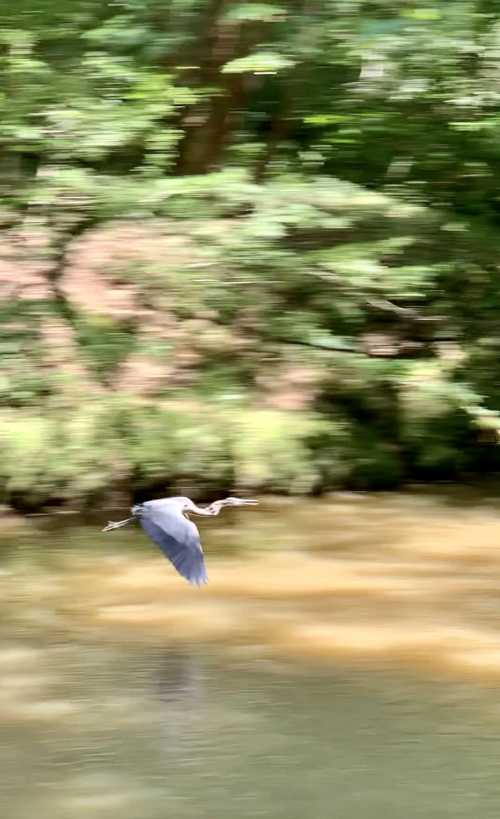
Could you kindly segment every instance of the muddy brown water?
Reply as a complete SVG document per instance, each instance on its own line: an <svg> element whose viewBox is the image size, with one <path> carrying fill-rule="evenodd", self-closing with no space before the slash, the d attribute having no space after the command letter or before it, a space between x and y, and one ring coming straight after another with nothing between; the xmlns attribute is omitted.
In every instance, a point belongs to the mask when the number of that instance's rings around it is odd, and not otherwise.
<svg viewBox="0 0 500 819"><path fill-rule="evenodd" d="M500 499L495 490L448 488L389 494L339 494L313 502L266 498L256 510L230 511L213 521L200 521L210 577L207 588L190 589L136 527L101 535L99 528L112 515L105 511L90 522L75 515L0 519L0 816L4 819L227 819L261 817L268 819L377 819L381 817L499 817L500 808Z"/></svg>

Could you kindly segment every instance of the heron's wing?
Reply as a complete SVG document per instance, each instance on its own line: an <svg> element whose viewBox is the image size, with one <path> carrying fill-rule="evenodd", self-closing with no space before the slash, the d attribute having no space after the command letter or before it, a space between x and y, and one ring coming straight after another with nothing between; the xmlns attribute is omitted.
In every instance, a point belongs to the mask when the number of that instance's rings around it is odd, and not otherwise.
<svg viewBox="0 0 500 819"><path fill-rule="evenodd" d="M207 582L207 576L199 534L197 528L193 522L186 519L176 506L170 505L168 501L156 502L142 504L139 521L143 529L148 535L160 548L164 554L172 563L178 572L192 584L199 585Z"/></svg>

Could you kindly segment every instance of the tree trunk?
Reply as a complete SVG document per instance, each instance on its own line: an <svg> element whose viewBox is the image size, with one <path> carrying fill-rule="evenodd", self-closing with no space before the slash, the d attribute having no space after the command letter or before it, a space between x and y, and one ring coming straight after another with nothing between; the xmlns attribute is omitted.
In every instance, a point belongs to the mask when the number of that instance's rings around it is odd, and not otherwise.
<svg viewBox="0 0 500 819"><path fill-rule="evenodd" d="M176 171L180 174L191 174L204 173L217 167L221 160L233 129L235 120L232 114L242 108L247 89L247 79L244 74L222 74L222 67L230 60L246 56L257 39L261 28L259 23L250 25L230 23L221 20L222 14L230 4L229 0L214 0L207 15L207 34L202 50L206 54L199 71L199 86L203 88L218 89L213 91L211 97L189 111L180 124L185 133L180 145Z"/></svg>

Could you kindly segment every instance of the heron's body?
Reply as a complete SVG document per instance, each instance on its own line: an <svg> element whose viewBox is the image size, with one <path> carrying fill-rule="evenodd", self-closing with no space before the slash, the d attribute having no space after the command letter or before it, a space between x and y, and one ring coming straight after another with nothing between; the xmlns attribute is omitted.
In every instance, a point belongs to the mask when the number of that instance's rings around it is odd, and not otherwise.
<svg viewBox="0 0 500 819"><path fill-rule="evenodd" d="M201 585L208 581L199 533L196 526L186 515L193 514L204 516L216 516L224 506L256 505L256 501L233 498L217 501L206 507L198 507L189 498L180 496L149 501L131 507L132 517L117 523L109 523L104 532L124 525L136 518L145 532L160 548L164 554L172 563L178 572L189 582L195 585Z"/></svg>
<svg viewBox="0 0 500 819"><path fill-rule="evenodd" d="M132 512L148 536L155 542L181 575L193 584L200 585L207 582L207 576L199 533L195 524L185 516L187 498L179 497L174 497L150 501L134 506Z"/></svg>

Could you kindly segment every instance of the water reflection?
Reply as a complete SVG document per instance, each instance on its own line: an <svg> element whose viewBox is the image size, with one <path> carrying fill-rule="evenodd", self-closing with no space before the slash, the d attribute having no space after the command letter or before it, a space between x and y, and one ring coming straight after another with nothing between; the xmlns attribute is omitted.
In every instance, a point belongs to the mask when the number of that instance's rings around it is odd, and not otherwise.
<svg viewBox="0 0 500 819"><path fill-rule="evenodd" d="M199 704L202 694L202 675L199 658L189 653L169 650L160 659L158 673L158 688L160 701L164 704L166 711L179 711L184 714L195 709Z"/></svg>
<svg viewBox="0 0 500 819"><path fill-rule="evenodd" d="M192 763L192 738L201 721L204 708L204 680L201 659L197 654L175 650L165 650L159 655L156 676L160 719L159 723L161 750L164 759L169 759L177 763Z"/></svg>

